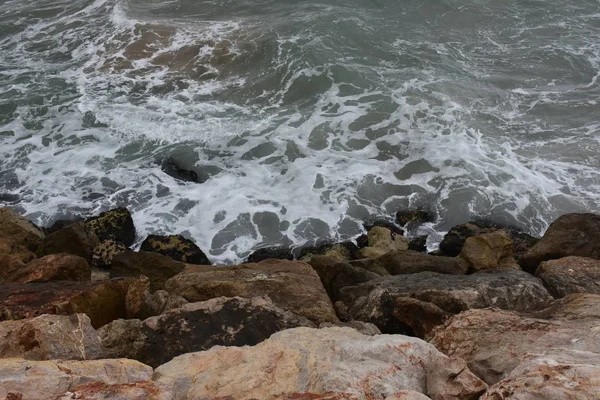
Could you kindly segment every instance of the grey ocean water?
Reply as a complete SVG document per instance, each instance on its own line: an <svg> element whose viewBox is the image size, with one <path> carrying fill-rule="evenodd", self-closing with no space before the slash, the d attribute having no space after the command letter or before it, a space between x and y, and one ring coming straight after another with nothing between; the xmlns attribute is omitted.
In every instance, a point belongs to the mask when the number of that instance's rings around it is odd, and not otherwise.
<svg viewBox="0 0 600 400"><path fill-rule="evenodd" d="M0 202L16 207L40 224L79 214L88 215L121 205L132 209L141 240L147 233L183 233L197 241L215 262L229 263L241 260L254 248L275 244L297 245L319 239L343 240L361 234L363 221L392 214L402 208L426 208L434 213L437 221L420 228L433 248L444 230L479 215L541 235L553 218L570 211L598 211L600 204L600 5L599 1L505 0L324 0L320 1L262 0L61 0L0 0ZM162 172L160 162L169 157L199 175L205 183L182 182Z"/></svg>

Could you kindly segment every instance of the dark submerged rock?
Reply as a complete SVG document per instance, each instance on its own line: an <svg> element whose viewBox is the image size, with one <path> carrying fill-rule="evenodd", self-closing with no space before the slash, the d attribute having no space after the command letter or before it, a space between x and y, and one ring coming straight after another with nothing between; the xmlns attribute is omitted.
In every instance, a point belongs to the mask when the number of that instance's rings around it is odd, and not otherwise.
<svg viewBox="0 0 600 400"><path fill-rule="evenodd" d="M423 235L423 236L416 237L409 241L409 250L411 250L421 252L427 252L427 240L428 236L427 235Z"/></svg>
<svg viewBox="0 0 600 400"><path fill-rule="evenodd" d="M136 231L132 217L129 211L125 208L120 208L108 211L101 214L97 217L90 218L85 223L86 229L96 235L101 241L112 240L125 244L127 246L133 245L136 235Z"/></svg>
<svg viewBox="0 0 600 400"><path fill-rule="evenodd" d="M396 221L399 225L404 226L410 223L417 223L434 222L435 218L434 215L429 212L421 210L405 210L403 211L398 211L396 214Z"/></svg>
<svg viewBox="0 0 600 400"><path fill-rule="evenodd" d="M202 250L191 240L179 235L159 236L161 235L149 235L142 244L140 250L143 251L159 253L175 260L190 264L203 265L211 265L210 261Z"/></svg>
<svg viewBox="0 0 600 400"><path fill-rule="evenodd" d="M287 247L267 247L265 248L261 248L256 250L249 255L247 261L249 263L254 263L269 259L278 259L293 260L293 253L291 248Z"/></svg>

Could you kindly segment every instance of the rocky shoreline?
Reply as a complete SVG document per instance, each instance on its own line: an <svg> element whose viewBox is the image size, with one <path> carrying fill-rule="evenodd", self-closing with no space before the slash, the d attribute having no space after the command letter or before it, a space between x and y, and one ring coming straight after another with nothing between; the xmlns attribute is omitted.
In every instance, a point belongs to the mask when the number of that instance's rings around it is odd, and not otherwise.
<svg viewBox="0 0 600 400"><path fill-rule="evenodd" d="M304 249L270 248L251 253L247 263L226 267L213 266L199 246L181 236L148 236L138 252L130 249L137 234L129 211L121 208L84 220L59 222L48 228L40 228L5 206L0 213L0 399L21 400L93 399L220 400L293 400L423 400L480 399L485 400L600 399L600 215L571 213L555 220L540 240L513 229L478 222L459 225L448 232L436 253L426 253L425 238L405 239L402 228L428 220L428 214L418 211L398 212L396 224L376 223L355 243L328 244Z"/></svg>

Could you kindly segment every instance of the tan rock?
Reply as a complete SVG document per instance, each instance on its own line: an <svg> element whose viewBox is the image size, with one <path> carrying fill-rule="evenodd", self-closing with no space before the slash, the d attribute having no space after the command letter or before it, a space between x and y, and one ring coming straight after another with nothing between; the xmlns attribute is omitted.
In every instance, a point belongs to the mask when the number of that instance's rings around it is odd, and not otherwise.
<svg viewBox="0 0 600 400"><path fill-rule="evenodd" d="M511 239L504 230L498 230L474 236L467 238L458 257L459 262L465 266L471 272L495 268L519 270L520 268L514 259L513 246Z"/></svg>
<svg viewBox="0 0 600 400"><path fill-rule="evenodd" d="M399 251L408 250L409 240L402 236L386 228L378 226L374 226L368 233L368 246L358 251L358 258L376 258L392 251Z"/></svg>
<svg viewBox="0 0 600 400"><path fill-rule="evenodd" d="M418 392L412 391L401 391L397 392L391 396L385 398L385 400L431 400L431 398L422 394Z"/></svg>
<svg viewBox="0 0 600 400"><path fill-rule="evenodd" d="M145 319L155 315L159 315L169 310L182 306L188 302L182 297L177 295L173 295L163 290L159 290L153 293L150 292L150 284L148 278L142 275L139 280L137 280L129 286L126 297L126 302L127 318Z"/></svg>
<svg viewBox="0 0 600 400"><path fill-rule="evenodd" d="M55 400L150 400L172 400L173 398L171 393L158 386L154 382L146 381L141 382L118 384L110 384L98 382L88 383L80 385L60 396Z"/></svg>
<svg viewBox="0 0 600 400"><path fill-rule="evenodd" d="M109 385L128 384L143 381L150 381L152 377L152 368L132 360L107 360L65 361L57 360L49 361L33 361L13 358L0 361L0 398L4 399L43 400L53 400L81 384L95 382L105 383Z"/></svg>
<svg viewBox="0 0 600 400"><path fill-rule="evenodd" d="M487 390L488 386L469 370L466 362L460 358L439 358L429 366L427 380L427 394L434 400L444 400L448 399L465 400L475 400Z"/></svg>
<svg viewBox="0 0 600 400"><path fill-rule="evenodd" d="M301 261L275 260L266 260L259 263L252 263L229 267L194 266L168 280L165 285L165 289L170 293L180 295L190 302L204 301L216 297L233 297L238 296L248 298L260 296L268 296L274 304L298 315L306 317L316 323L327 322L338 322L333 306L318 275L309 264Z"/></svg>
<svg viewBox="0 0 600 400"><path fill-rule="evenodd" d="M104 357L100 339L96 331L92 328L89 318L83 314L75 314L70 316L44 315L29 320L7 321L0 322L0 358L22 358L30 360L43 360L58 359L77 360L96 359Z"/></svg>
<svg viewBox="0 0 600 400"><path fill-rule="evenodd" d="M381 265L392 275L412 274L426 271L447 274L461 275L467 273L468 268L460 263L455 257L436 256L414 251L392 251L376 258L376 262Z"/></svg>
<svg viewBox="0 0 600 400"><path fill-rule="evenodd" d="M581 293L600 294L600 260L595 260L590 258L573 256L550 261L542 262L536 272L536 276L540 278L550 293L556 298L561 298L573 293Z"/></svg>
<svg viewBox="0 0 600 400"><path fill-rule="evenodd" d="M425 393L427 389L427 376L429 367L440 358L446 358L432 346L416 338L394 335L365 336L350 328L329 328L325 329L295 328L276 333L267 340L253 347L215 347L208 351L182 355L156 369L155 380L173 392L175 397L182 400L228 396L235 400L250 399L272 400L284 395L299 393L321 394L331 392L353 394L360 400L375 399L384 399L403 390Z"/></svg>
<svg viewBox="0 0 600 400"><path fill-rule="evenodd" d="M24 218L8 207L0 207L0 238L5 238L10 240L13 244L23 246L28 249L34 251L44 237L43 232L28 220Z"/></svg>
<svg viewBox="0 0 600 400"><path fill-rule="evenodd" d="M15 272L6 278L6 282L11 283L28 283L57 281L89 281L91 278L91 269L86 260L80 257L70 254L62 253L49 255L32 261L24 267Z"/></svg>

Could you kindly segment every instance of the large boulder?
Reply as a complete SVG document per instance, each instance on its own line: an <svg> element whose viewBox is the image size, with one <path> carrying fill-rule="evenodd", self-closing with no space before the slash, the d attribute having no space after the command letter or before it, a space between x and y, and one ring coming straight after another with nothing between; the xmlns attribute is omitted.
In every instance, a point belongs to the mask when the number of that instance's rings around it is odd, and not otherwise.
<svg viewBox="0 0 600 400"><path fill-rule="evenodd" d="M489 384L494 384L501 380L511 376L511 372L531 354L542 355L551 350L558 357L565 354L570 356L578 352L582 354L583 360L587 359L586 353L594 353L596 358L596 366L600 366L600 331L597 324L600 319L600 296L596 295L575 294L556 301L547 309L531 313L519 313L496 309L470 310L459 314L447 320L445 324L435 329L429 337L429 341L447 355L464 358L470 369Z"/></svg>
<svg viewBox="0 0 600 400"><path fill-rule="evenodd" d="M6 278L5 282L10 283L28 283L57 281L89 281L91 278L91 269L86 260L78 256L64 253L48 255L32 261Z"/></svg>
<svg viewBox="0 0 600 400"><path fill-rule="evenodd" d="M375 259L378 264L383 266L391 275L410 274L428 271L444 274L455 274L459 275L467 273L467 267L459 263L457 259L453 257L436 256L414 251L393 251L385 254Z"/></svg>
<svg viewBox="0 0 600 400"><path fill-rule="evenodd" d="M4 238L8 239L14 244L23 246L30 250L35 251L44 236L43 232L28 220L24 218L8 207L0 207L0 238Z"/></svg>
<svg viewBox="0 0 600 400"><path fill-rule="evenodd" d="M202 250L191 240L179 235L162 236L156 235L150 235L143 242L140 249L142 251L153 252L161 254L169 257L176 261L180 261L184 263L202 265L211 265L210 261Z"/></svg>
<svg viewBox="0 0 600 400"><path fill-rule="evenodd" d="M486 233L491 231L492 229L480 227L472 223L467 223L455 226L444 236L444 237L439 247L443 255L454 257L459 255L466 240L470 237Z"/></svg>
<svg viewBox="0 0 600 400"><path fill-rule="evenodd" d="M229 267L192 267L168 280L165 285L165 289L171 293L180 295L190 302L204 301L216 297L241 297L248 298L264 296L269 296L275 305L307 318L316 323L327 322L338 322L333 306L318 275L310 265L301 261L275 260L266 260L259 263L252 263Z"/></svg>
<svg viewBox="0 0 600 400"><path fill-rule="evenodd" d="M465 266L470 272L476 272L481 270L499 268L516 270L520 269L514 258L513 245L512 241L508 235L503 229L474 236L467 238L458 257L460 264Z"/></svg>
<svg viewBox="0 0 600 400"><path fill-rule="evenodd" d="M171 309L178 308L188 303L183 297L171 294L163 290L159 290L155 292L151 293L149 280L144 275L129 286L126 297L126 310L128 319L145 319L155 315L159 315Z"/></svg>
<svg viewBox="0 0 600 400"><path fill-rule="evenodd" d="M7 321L0 322L0 358L21 358L31 360L47 360L56 359L81 360L102 358L104 354L98 333L92 327L89 318L83 314L74 314L69 316L53 315L43 315L29 320Z"/></svg>
<svg viewBox="0 0 600 400"><path fill-rule="evenodd" d="M429 272L383 277L340 289L340 299L349 318L374 323L385 333L405 333L416 334L420 331L427 332L433 324L443 322L445 316L474 308L496 307L509 310L526 310L541 307L552 299L540 280L522 271L497 271L492 273L484 273L469 275L448 275ZM419 302L398 301L400 298L412 298Z"/></svg>
<svg viewBox="0 0 600 400"><path fill-rule="evenodd" d="M125 245L112 239L104 240L93 249L91 264L92 267L98 269L106 269L111 267L113 259L119 254L130 249Z"/></svg>
<svg viewBox="0 0 600 400"><path fill-rule="evenodd" d="M154 377L157 382L172 391L175 397L182 400L231 396L231 399L250 399L273 400L292 393L309 393L317 395L332 392L352 394L359 400L384 399L404 390L410 390L436 398L441 392L459 391L473 398L485 391L486 386L465 368L460 379L449 377L452 381L445 384L437 379L435 368L450 360L426 342L410 337L385 335L365 336L350 328L330 328L324 329L296 328L279 332L254 347L214 347L207 351L182 355L156 369ZM437 382L432 392L428 392L428 379ZM457 385L465 384L460 390L453 385ZM447 376L445 367L441 374Z"/></svg>
<svg viewBox="0 0 600 400"><path fill-rule="evenodd" d="M540 241L518 260L522 268L529 272L534 273L539 265L544 261L571 256L589 257L595 259L600 259L600 215L594 214L568 214L560 217L551 224Z"/></svg>
<svg viewBox="0 0 600 400"><path fill-rule="evenodd" d="M403 236L383 227L375 226L368 233L368 246L361 249L357 252L357 258L376 258L392 251L401 251L408 250L409 244L409 240Z"/></svg>
<svg viewBox="0 0 600 400"><path fill-rule="evenodd" d="M44 314L68 315L76 313L83 313L88 315L94 328L98 328L116 319L126 318L126 304L125 300L128 288L134 279L111 279L113 280L81 282L59 281L39 283L0 285L0 320L15 320L31 318Z"/></svg>
<svg viewBox="0 0 600 400"><path fill-rule="evenodd" d="M321 255L330 257L336 259L341 262L346 262L355 258L358 248L353 242L343 242L341 243L327 243L304 247L294 250L294 253L298 254L298 259L308 262L314 255ZM275 257L282 259L289 259L286 257Z"/></svg>
<svg viewBox="0 0 600 400"><path fill-rule="evenodd" d="M378 278L379 275L361 268L342 262L330 257L324 256L313 256L309 262L319 276L323 285L332 301L337 301L339 296L339 290L344 287L348 286L352 286L369 280Z"/></svg>
<svg viewBox="0 0 600 400"><path fill-rule="evenodd" d="M75 387L54 400L173 400L172 394L154 383L150 381L142 381L140 382L117 384L110 384L99 382L86 383Z"/></svg>
<svg viewBox="0 0 600 400"><path fill-rule="evenodd" d="M0 398L10 400L54 400L80 385L87 383L99 382L111 385L127 384L146 381L152 381L153 368L132 360L103 360L69 361L56 360L48 361L33 361L16 358L1 360L0 365Z"/></svg>
<svg viewBox="0 0 600 400"><path fill-rule="evenodd" d="M589 258L572 256L550 261L542 262L536 272L536 276L540 278L550 293L556 298L561 298L574 293L588 293L600 295L600 261Z"/></svg>
<svg viewBox="0 0 600 400"><path fill-rule="evenodd" d="M7 238L0 238L0 282L4 281L8 276L25 267L25 265L36 258L35 254L24 246L15 244Z"/></svg>
<svg viewBox="0 0 600 400"><path fill-rule="evenodd" d="M186 264L174 260L169 257L153 252L148 252L144 251L136 252L130 250L120 253L113 258L110 269L110 278L121 277L138 277L142 275L148 277L152 291L163 289L166 281L170 278L182 272L186 268Z"/></svg>
<svg viewBox="0 0 600 400"><path fill-rule="evenodd" d="M76 255L85 259L90 264L95 247L100 243L98 237L86 229L85 225L81 220L65 227L59 230L47 235L41 243L37 250L38 256L42 256L52 254L66 253Z"/></svg>
<svg viewBox="0 0 600 400"><path fill-rule="evenodd" d="M119 208L105 212L96 217L91 218L86 221L85 224L86 229L96 235L101 241L108 240L113 240L122 243L127 246L133 245L136 235L136 231L132 217L129 211L125 208Z"/></svg>
<svg viewBox="0 0 600 400"><path fill-rule="evenodd" d="M105 326L99 330L105 349L110 357L136 359L146 364L156 367L181 354L210 349L214 346L237 346L254 345L268 338L277 331L300 326L315 326L309 320L274 306L268 299L260 298L247 299L241 298L227 298L221 297L202 302L187 304L179 308L170 310L161 315L141 321L129 320L119 320Z"/></svg>

